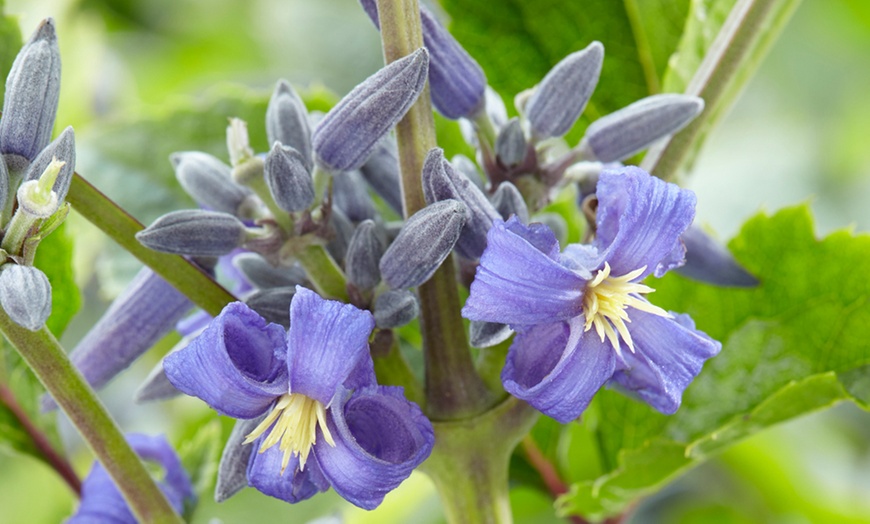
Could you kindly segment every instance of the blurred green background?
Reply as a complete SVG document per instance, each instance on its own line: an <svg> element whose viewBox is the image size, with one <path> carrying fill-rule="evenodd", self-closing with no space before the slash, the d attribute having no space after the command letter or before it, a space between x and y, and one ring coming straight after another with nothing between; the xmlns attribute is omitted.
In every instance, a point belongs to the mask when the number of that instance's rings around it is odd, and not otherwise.
<svg viewBox="0 0 870 524"><path fill-rule="evenodd" d="M164 128L178 151L193 147L183 138L221 137L221 112L239 107L238 100L261 109L276 79L285 78L302 88L327 89L341 95L382 65L378 36L355 0L211 0L6 0L6 12L18 16L25 38L45 15L56 18L63 60L62 90L58 126L74 125L80 145L78 170L144 222L190 201L168 183L174 179L168 159L150 153L161 148L140 139L155 128ZM821 234L844 227L870 230L870 8L868 0L805 0L729 115L710 136L687 184L699 194L698 219L727 241L759 209L771 210L810 199ZM642 503L630 522L695 523L807 523L870 522L870 416L849 404L791 422L753 437L678 480L661 493ZM293 507L248 490L220 506L205 499L196 514L196 522L256 522L267 518L299 523L325 515L343 515L347 522L442 522L436 494L426 478L416 473L375 512L367 513L349 506L331 492ZM53 473L36 460L0 450L0 524L59 522L74 509L74 498ZM139 266L77 216L69 226L76 239L76 280L85 293L85 304L62 340L70 348ZM130 394L160 357L154 350L100 394L126 431L166 432L174 443L212 418L200 402L186 398L160 405L130 406ZM518 523L555 523L547 497L521 488L512 493ZM61 423L62 434L80 473L88 471L91 458L68 425ZM183 117L185 108L205 108L220 116L217 127L201 128L208 120ZM130 169L131 157L141 169Z"/></svg>

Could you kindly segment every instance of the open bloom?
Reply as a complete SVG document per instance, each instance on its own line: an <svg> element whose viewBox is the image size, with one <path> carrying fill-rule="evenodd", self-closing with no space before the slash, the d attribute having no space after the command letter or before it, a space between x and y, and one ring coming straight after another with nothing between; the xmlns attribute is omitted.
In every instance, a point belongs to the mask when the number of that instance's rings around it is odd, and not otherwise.
<svg viewBox="0 0 870 524"><path fill-rule="evenodd" d="M242 303L230 303L189 346L167 357L163 364L168 379L179 390L200 398L219 413L241 419L262 419L242 444L256 446L248 464L248 483L265 494L296 503L332 486L342 497L367 510L379 505L386 493L398 486L430 453L434 440L433 428L417 406L404 398L401 388L377 386L367 340L375 324L370 313L339 302L324 300L312 291L298 286L290 307L290 331L269 323Z"/></svg>
<svg viewBox="0 0 870 524"><path fill-rule="evenodd" d="M518 333L510 349L501 378L507 391L561 422L566 422L580 415L600 387L610 381L634 393L659 411L670 415L678 409L683 391L700 371L704 361L718 353L721 345L696 329L688 315L673 315L649 303L642 295L654 290L640 282L651 273L659 276L683 263L685 252L680 236L694 220L695 194L657 179L637 168L630 167L602 173L597 188L598 203L596 239L591 245L570 244L562 253L554 234L543 224L525 226L514 217L506 222L495 221L462 314L469 319L509 324Z"/></svg>

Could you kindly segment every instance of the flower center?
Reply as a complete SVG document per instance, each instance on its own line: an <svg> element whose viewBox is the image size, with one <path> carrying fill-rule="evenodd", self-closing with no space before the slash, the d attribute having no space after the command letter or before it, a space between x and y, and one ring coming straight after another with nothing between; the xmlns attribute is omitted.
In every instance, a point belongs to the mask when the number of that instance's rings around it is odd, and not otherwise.
<svg viewBox="0 0 870 524"><path fill-rule="evenodd" d="M634 352L633 342L626 324L631 322L625 308L632 307L659 316L670 317L669 313L658 307L651 304L637 295L653 292L654 289L640 283L630 282L645 272L645 266L621 276L611 276L610 265L606 261L604 266L587 285L583 299L583 306L585 317L585 332L594 327L602 342L607 338L617 353L621 353L619 338L623 339L630 350Z"/></svg>
<svg viewBox="0 0 870 524"><path fill-rule="evenodd" d="M319 426L327 443L331 446L336 446L326 423L326 407L318 401L296 393L282 395L270 413L245 439L244 444L248 444L254 441L272 427L269 433L260 446L259 454L277 444L283 453L281 473L283 473L292 455L299 455L300 470L303 470L312 446L316 443L316 431Z"/></svg>

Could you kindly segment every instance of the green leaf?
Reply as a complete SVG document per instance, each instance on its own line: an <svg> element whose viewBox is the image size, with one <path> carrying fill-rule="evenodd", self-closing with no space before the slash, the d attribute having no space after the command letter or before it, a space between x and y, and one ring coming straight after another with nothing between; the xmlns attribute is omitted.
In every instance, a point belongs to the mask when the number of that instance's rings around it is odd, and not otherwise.
<svg viewBox="0 0 870 524"><path fill-rule="evenodd" d="M0 0L0 100L2 100L5 89L5 84L8 73L17 54L22 45L22 36L16 19L10 16L4 15L4 8L5 0Z"/></svg>
<svg viewBox="0 0 870 524"><path fill-rule="evenodd" d="M39 243L35 259L34 265L42 270L49 279L52 289L52 312L47 322L48 327L56 337L60 337L67 325L81 305L81 295L74 278L73 271L73 242L67 231L67 225L63 224Z"/></svg>
<svg viewBox="0 0 870 524"><path fill-rule="evenodd" d="M489 83L510 104L516 94L537 84L551 68L569 53L582 49L594 40L602 41L605 48L605 58L598 89L587 107L586 115L593 119L625 106L638 99L658 91L671 54L677 47L689 8L689 0L587 0L582 2L558 0L541 0L534 2L479 0L441 0L441 4L452 17L450 30L486 72Z"/></svg>
<svg viewBox="0 0 870 524"><path fill-rule="evenodd" d="M604 473L592 479L562 458L559 465L573 483L571 492L559 500L559 511L599 518L622 511L632 501L659 488L676 475L745 438L775 424L851 399L865 406L870 398L870 353L865 349L870 327L870 236L841 231L817 241L810 214L806 207L794 207L770 216L760 215L750 220L730 245L733 255L763 283L755 289L718 288L697 283L672 274L651 284L657 289L651 300L668 310L690 313L699 328L724 343L721 354L709 361L684 395L682 408L673 416L660 415L645 404L609 389L600 392L583 418L581 428L595 439L577 439L577 445L588 447L594 441ZM582 435L573 425L563 431Z"/></svg>
<svg viewBox="0 0 870 524"><path fill-rule="evenodd" d="M183 467L190 477L197 500L211 497L223 445L221 421L209 415L207 419L211 422L196 425L195 433L183 439L183 443L177 450ZM184 510L186 520L190 521L196 506L195 501Z"/></svg>

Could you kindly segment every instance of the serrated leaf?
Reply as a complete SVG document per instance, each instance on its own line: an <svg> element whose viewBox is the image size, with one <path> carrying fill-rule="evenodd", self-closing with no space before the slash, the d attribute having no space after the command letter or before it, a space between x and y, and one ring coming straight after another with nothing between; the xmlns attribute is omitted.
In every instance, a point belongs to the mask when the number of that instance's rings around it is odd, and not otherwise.
<svg viewBox="0 0 870 524"><path fill-rule="evenodd" d="M609 113L658 90L671 53L676 49L689 8L689 0L659 0L649 1L627 0L589 0L582 2L558 0L542 0L534 2L498 2L491 0L441 0L441 4L452 17L449 29L485 70L490 85L498 91L509 105L516 94L537 84L555 64L571 52L582 49L594 40L602 41L605 48L605 59L598 87L585 111L592 119Z"/></svg>
<svg viewBox="0 0 870 524"><path fill-rule="evenodd" d="M5 0L0 0L0 104L2 102L5 91L5 84L8 73L17 54L22 45L22 36L16 19L10 16L4 15L4 8Z"/></svg>
<svg viewBox="0 0 870 524"><path fill-rule="evenodd" d="M723 343L722 353L707 363L703 371L686 392L679 412L670 417L657 413L646 405L609 389L599 393L583 420L583 427L594 435L600 462L606 466L604 474L594 479L573 478L572 491L558 501L561 512L582 514L593 519L620 512L633 500L655 490L684 470L766 427L849 399L866 405L870 386L866 373L870 366L870 352L866 347L870 318L870 283L865 276L870 269L870 236L841 231L819 241L814 237L812 219L806 206L783 210L773 216L759 215L748 222L729 246L737 259L763 283L756 289L715 288L672 275L651 283L657 290L651 301L669 310L691 313L698 327Z"/></svg>

